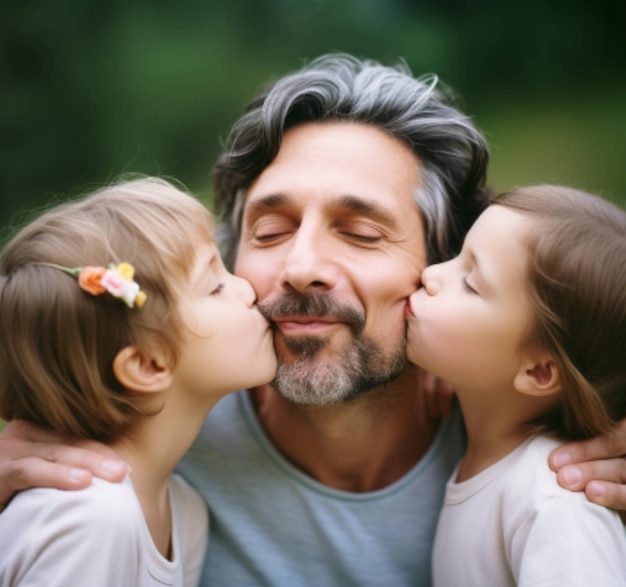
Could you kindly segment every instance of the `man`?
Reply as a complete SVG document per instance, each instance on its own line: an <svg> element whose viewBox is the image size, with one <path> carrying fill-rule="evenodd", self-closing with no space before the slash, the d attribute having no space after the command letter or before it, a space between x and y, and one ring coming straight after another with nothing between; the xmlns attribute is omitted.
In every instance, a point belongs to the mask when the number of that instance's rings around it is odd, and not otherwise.
<svg viewBox="0 0 626 587"><path fill-rule="evenodd" d="M445 482L463 449L462 427L457 415L444 419L428 417L422 405L418 374L405 363L405 305L426 263L446 259L457 251L467 229L486 204L485 178L488 155L484 138L438 88L436 78L413 79L405 68L390 68L344 56L328 56L279 81L255 99L233 129L214 173L216 204L222 218L226 253L238 274L250 280L258 294L260 308L273 323L280 367L273 386L231 396L219 403L179 470L204 494L211 509L212 527L204 578L206 584L229 586L254 585L429 585L431 545ZM71 488L87 483L85 467L101 475L100 466L108 466L110 479L119 477L110 454L98 457L81 449L46 444L59 440L25 425L10 426L3 436L5 447L0 472L5 497L19 488L42 483ZM589 464L583 470L583 482L588 478ZM50 464L58 459L71 467ZM32 439L44 448L22 441Z"/></svg>

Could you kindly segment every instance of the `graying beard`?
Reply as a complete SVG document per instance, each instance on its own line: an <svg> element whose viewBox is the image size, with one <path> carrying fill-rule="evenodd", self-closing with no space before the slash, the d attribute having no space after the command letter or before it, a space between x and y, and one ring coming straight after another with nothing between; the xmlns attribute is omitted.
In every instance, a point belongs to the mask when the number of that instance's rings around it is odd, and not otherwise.
<svg viewBox="0 0 626 587"><path fill-rule="evenodd" d="M294 361L288 364L280 364L276 378L272 385L281 396L296 404L316 406L332 405L349 402L361 396L371 389L384 385L401 374L406 364L405 352L406 340L392 356L386 359L377 345L371 341L357 340L351 348L339 354L332 365L316 365L314 358L325 345L325 341L309 339L310 344L299 340L298 345L302 347L302 354ZM291 351L294 344L291 340L287 345ZM380 367L386 363L386 367Z"/></svg>

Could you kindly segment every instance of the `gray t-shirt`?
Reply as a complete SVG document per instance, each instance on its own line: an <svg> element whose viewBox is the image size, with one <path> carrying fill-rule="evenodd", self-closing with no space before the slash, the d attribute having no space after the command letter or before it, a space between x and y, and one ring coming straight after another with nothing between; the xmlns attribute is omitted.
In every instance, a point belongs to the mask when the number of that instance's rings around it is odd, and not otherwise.
<svg viewBox="0 0 626 587"><path fill-rule="evenodd" d="M199 436L179 467L179 471L208 501L211 518L211 532L202 582L205 587L261 586L282 587L320 586L329 587L369 586L418 587L431 585L431 553L435 530L447 480L464 450L464 437L460 414L456 414L442 424L429 450L417 465L401 479L387 488L369 493L351 493L329 488L317 482L290 464L273 446L262 431L246 392L240 392L223 398L212 411Z"/></svg>

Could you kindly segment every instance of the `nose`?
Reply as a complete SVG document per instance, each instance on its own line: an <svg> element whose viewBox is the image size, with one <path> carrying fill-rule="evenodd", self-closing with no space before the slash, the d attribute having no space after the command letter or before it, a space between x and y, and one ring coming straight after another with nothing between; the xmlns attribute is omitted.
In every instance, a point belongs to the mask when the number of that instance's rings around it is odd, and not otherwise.
<svg viewBox="0 0 626 587"><path fill-rule="evenodd" d="M293 237L284 261L280 277L281 286L290 291L306 292L325 291L333 288L336 280L333 258L333 247L324 231L314 223L306 224L302 223Z"/></svg>
<svg viewBox="0 0 626 587"><path fill-rule="evenodd" d="M255 303L257 299L256 293L251 284L246 279L230 274L229 281L229 286L235 293L248 307L252 307Z"/></svg>
<svg viewBox="0 0 626 587"><path fill-rule="evenodd" d="M429 295L436 295L441 290L443 273L442 269L443 263L430 265L423 270L421 276L421 282L424 289Z"/></svg>

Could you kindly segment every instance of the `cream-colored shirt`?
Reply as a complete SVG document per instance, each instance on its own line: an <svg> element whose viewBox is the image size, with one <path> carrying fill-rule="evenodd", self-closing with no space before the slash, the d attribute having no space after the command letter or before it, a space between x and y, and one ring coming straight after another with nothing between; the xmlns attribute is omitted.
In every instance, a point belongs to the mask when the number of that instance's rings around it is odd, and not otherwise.
<svg viewBox="0 0 626 587"><path fill-rule="evenodd" d="M626 539L621 521L615 512L589 502L583 493L574 493L561 488L547 463L549 453L561 443L539 435L526 441L503 459L477 475L461 483L454 482L456 470L448 483L435 539L433 563L434 587L461 586L465 587L506 586L531 587L613 587L626 585Z"/></svg>
<svg viewBox="0 0 626 587"><path fill-rule="evenodd" d="M0 587L43 587L154 587L158 586L193 587L198 584L208 536L208 516L206 506L201 497L181 478L175 475L171 478L169 489L173 521L173 560L169 561L158 552L151 538L139 503L129 477L117 485L96 479L90 487L81 491L63 491L47 488L33 489L18 493L0 517Z"/></svg>

